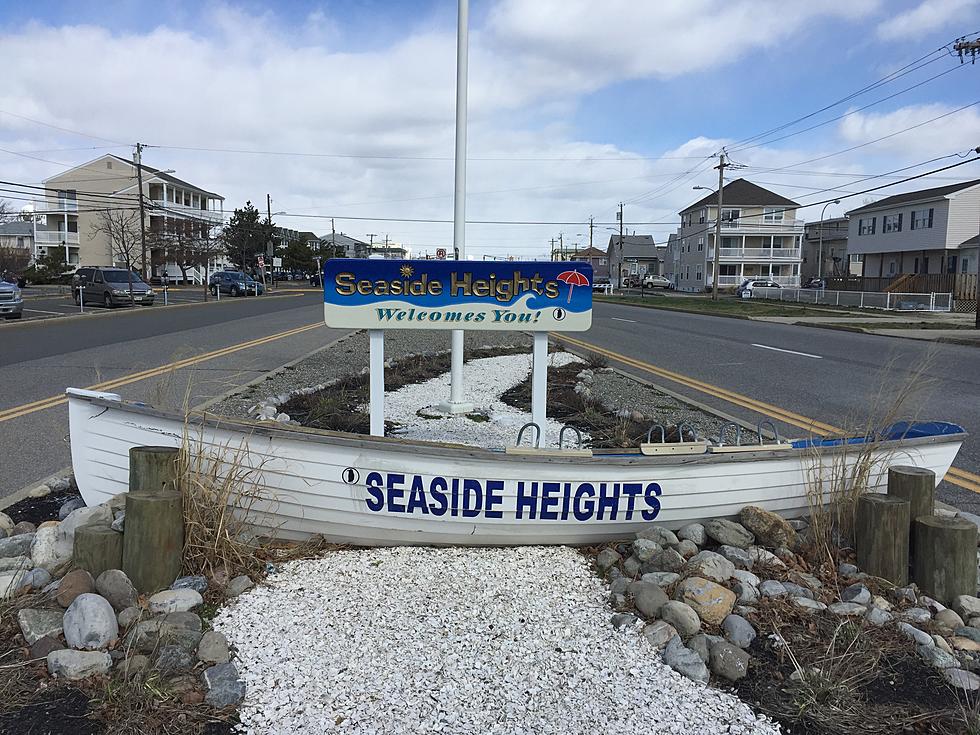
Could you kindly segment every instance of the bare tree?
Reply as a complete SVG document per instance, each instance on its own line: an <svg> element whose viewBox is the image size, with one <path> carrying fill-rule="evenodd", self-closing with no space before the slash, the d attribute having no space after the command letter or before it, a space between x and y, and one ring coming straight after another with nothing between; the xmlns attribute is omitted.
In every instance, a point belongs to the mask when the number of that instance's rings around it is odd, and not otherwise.
<svg viewBox="0 0 980 735"><path fill-rule="evenodd" d="M0 223L4 223L16 219L17 213L13 205L7 200L0 199Z"/></svg>
<svg viewBox="0 0 980 735"><path fill-rule="evenodd" d="M10 272L16 274L22 273L27 267L31 259L31 253L29 248L24 248L4 245L0 247L0 274Z"/></svg>
<svg viewBox="0 0 980 735"><path fill-rule="evenodd" d="M133 267L142 256L141 233L141 227L139 215L134 211L119 209L104 209L97 213L91 228L91 233L104 235L108 241L111 257L114 263L123 263L129 274L129 291L132 298L133 282Z"/></svg>
<svg viewBox="0 0 980 735"><path fill-rule="evenodd" d="M220 227L211 221L203 220L195 220L194 239L194 249L198 265L202 265L205 271L204 284L205 291L204 296L206 301L208 297L209 281L212 263L225 254L226 250L226 243L220 232Z"/></svg>

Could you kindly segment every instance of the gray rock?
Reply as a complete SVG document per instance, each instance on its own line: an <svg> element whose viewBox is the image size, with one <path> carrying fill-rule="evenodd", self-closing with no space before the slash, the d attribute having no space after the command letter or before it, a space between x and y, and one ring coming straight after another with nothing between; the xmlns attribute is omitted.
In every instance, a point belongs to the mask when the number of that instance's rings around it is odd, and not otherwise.
<svg viewBox="0 0 980 735"><path fill-rule="evenodd" d="M21 609L17 615L18 623L22 634L27 644L31 646L46 635L56 639L63 631L63 614L61 610L38 609Z"/></svg>
<svg viewBox="0 0 980 735"><path fill-rule="evenodd" d="M608 603L611 608L618 610L624 609L627 605L627 598L625 594L611 594L608 599Z"/></svg>
<svg viewBox="0 0 980 735"><path fill-rule="evenodd" d="M722 630L726 639L731 643L741 648L748 648L755 639L757 634L754 628L743 616L732 614L726 617L722 624Z"/></svg>
<svg viewBox="0 0 980 735"><path fill-rule="evenodd" d="M862 616L866 615L868 608L864 605L858 603L848 602L836 602L828 606L827 610L835 615L847 617L858 616Z"/></svg>
<svg viewBox="0 0 980 735"><path fill-rule="evenodd" d="M701 625L700 619L696 611L685 603L678 601L668 601L662 607L659 614L663 620L673 626L679 635L686 638L694 635L699 632Z"/></svg>
<svg viewBox="0 0 980 735"><path fill-rule="evenodd" d="M242 575L232 579L228 584L226 590L226 594L230 597L236 597L255 586L253 582L248 576Z"/></svg>
<svg viewBox="0 0 980 735"><path fill-rule="evenodd" d="M747 548L755 542L755 536L739 523L724 519L712 519L704 524L706 534L719 544L735 546L741 548Z"/></svg>
<svg viewBox="0 0 980 735"><path fill-rule="evenodd" d="M805 572L796 571L791 574L792 578L801 584L814 591L821 589L823 585L819 579L813 575Z"/></svg>
<svg viewBox="0 0 980 735"><path fill-rule="evenodd" d="M936 600L926 595L921 595L917 601L918 606L927 610L928 610L931 615L935 615L948 608Z"/></svg>
<svg viewBox="0 0 980 735"><path fill-rule="evenodd" d="M208 587L207 579L203 576L198 575L179 577L171 586L170 590L187 589L191 589L196 591L202 595L207 591Z"/></svg>
<svg viewBox="0 0 980 735"><path fill-rule="evenodd" d="M954 598L952 608L965 620L980 616L980 597L965 595L961 595ZM4 543L0 540L0 544Z"/></svg>
<svg viewBox="0 0 980 735"><path fill-rule="evenodd" d="M968 626L963 626L954 630L954 634L957 636L967 638L980 644L980 629Z"/></svg>
<svg viewBox="0 0 980 735"><path fill-rule="evenodd" d="M895 588L890 591L892 597L897 603L907 602L915 605L917 601L917 594L914 585L910 585L905 587Z"/></svg>
<svg viewBox="0 0 980 735"><path fill-rule="evenodd" d="M775 547L794 547L797 543L797 534L794 528L783 518L777 514L757 506L744 506L739 513L739 520L745 528L757 538L760 545Z"/></svg>
<svg viewBox="0 0 980 735"><path fill-rule="evenodd" d="M135 654L122 661L119 665L119 670L123 677L128 679L141 674L149 668L150 664L150 660L148 656L141 654Z"/></svg>
<svg viewBox="0 0 980 735"><path fill-rule="evenodd" d="M876 606L869 607L865 615L865 619L870 625L880 626L892 621L894 617L892 614Z"/></svg>
<svg viewBox="0 0 980 735"><path fill-rule="evenodd" d="M958 659L950 653L942 650L934 645L921 645L917 647L918 655L927 663L935 668L940 669L956 668L960 666Z"/></svg>
<svg viewBox="0 0 980 735"><path fill-rule="evenodd" d="M175 645L193 653L202 639L202 619L193 612L178 612L168 614L162 618L159 629L159 640L162 645Z"/></svg>
<svg viewBox="0 0 980 735"><path fill-rule="evenodd" d="M677 631L668 623L662 620L657 620L647 625L643 628L642 635L647 639L650 644L656 648L661 648L667 644L670 640L677 637Z"/></svg>
<svg viewBox="0 0 980 735"><path fill-rule="evenodd" d="M680 579L680 575L674 572L652 572L641 575L641 581L651 583L663 588L667 587Z"/></svg>
<svg viewBox="0 0 980 735"><path fill-rule="evenodd" d="M610 621L615 629L632 626L638 619L634 615L627 613L616 613L611 617ZM222 663L227 661L227 659L224 661L214 661L211 663ZM202 645L205 639L210 633L210 632L202 638ZM200 657L200 648L199 650L199 659ZM225 645L227 649L227 641Z"/></svg>
<svg viewBox="0 0 980 735"><path fill-rule="evenodd" d="M864 584L856 583L845 588L841 593L841 600L845 602L851 602L863 605L867 605L871 602L872 596L870 591Z"/></svg>
<svg viewBox="0 0 980 735"><path fill-rule="evenodd" d="M758 608L753 606L745 605L737 605L733 607L732 612L743 617L747 617L758 612Z"/></svg>
<svg viewBox="0 0 980 735"><path fill-rule="evenodd" d="M77 680L97 675L106 674L111 668L112 660L108 653L101 651L81 651L66 649L52 651L47 657L48 672L53 676L69 680Z"/></svg>
<svg viewBox="0 0 980 735"><path fill-rule="evenodd" d="M964 621L953 609L945 609L935 614L934 621L938 624L950 630L955 630L964 627Z"/></svg>
<svg viewBox="0 0 980 735"><path fill-rule="evenodd" d="M35 537L35 533L21 533L23 534L13 535L8 538L0 539L0 558L21 557L29 555Z"/></svg>
<svg viewBox="0 0 980 735"><path fill-rule="evenodd" d="M803 597L797 596L790 599L798 606L804 609L816 612L819 612L827 609L827 605L820 601L812 599L809 597Z"/></svg>
<svg viewBox="0 0 980 735"><path fill-rule="evenodd" d="M148 601L148 607L151 613L157 614L189 611L203 604L203 599L200 593L192 589L178 589L159 592L151 596Z"/></svg>
<svg viewBox="0 0 980 735"><path fill-rule="evenodd" d="M685 565L685 558L675 550L670 548L666 548L659 551L654 554L651 559L643 564L642 569L643 573L656 572L677 572Z"/></svg>
<svg viewBox="0 0 980 735"><path fill-rule="evenodd" d="M652 619L658 616L662 607L668 600L666 593L660 588L654 585L642 581L634 583L631 587L633 602L637 610L646 617Z"/></svg>
<svg viewBox="0 0 980 735"><path fill-rule="evenodd" d="M68 563L72 559L73 549L62 540L59 526L46 526L38 529L35 534L30 553L35 565L46 569L50 572L54 572Z"/></svg>
<svg viewBox="0 0 980 735"><path fill-rule="evenodd" d="M958 668L948 668L943 670L942 674L947 683L956 688L961 690L974 692L980 690L980 676L974 673Z"/></svg>
<svg viewBox="0 0 980 735"><path fill-rule="evenodd" d="M27 572L21 580L19 589L29 591L42 589L52 582L52 576L45 568L36 568Z"/></svg>
<svg viewBox="0 0 980 735"><path fill-rule="evenodd" d="M703 546L707 541L708 538L704 526L699 523L691 523L680 529L677 533L677 537L681 540L688 540L699 546Z"/></svg>
<svg viewBox="0 0 980 735"><path fill-rule="evenodd" d="M737 597L737 602L741 605L752 605L758 602L759 596L759 592L757 588L750 584L737 581L732 584L731 588Z"/></svg>
<svg viewBox="0 0 980 735"><path fill-rule="evenodd" d="M752 586L758 588L761 583L761 578L751 572L746 570L736 569L732 575L733 578L739 581Z"/></svg>
<svg viewBox="0 0 980 735"><path fill-rule="evenodd" d="M0 539L5 538L10 535L15 525L12 519L6 513L0 512L0 532Z"/></svg>
<svg viewBox="0 0 980 735"><path fill-rule="evenodd" d="M0 572L0 600L6 599L14 596L21 587L22 582L27 573L23 571Z"/></svg>
<svg viewBox="0 0 980 735"><path fill-rule="evenodd" d="M624 577L620 577L610 581L610 594L625 594L630 584L630 580Z"/></svg>
<svg viewBox="0 0 980 735"><path fill-rule="evenodd" d="M674 670L692 680L707 683L710 677L706 664L697 653L685 647L679 637L675 636L667 644L664 650L663 661Z"/></svg>
<svg viewBox="0 0 980 735"><path fill-rule="evenodd" d="M759 586L759 592L764 597L776 597L788 595L785 587L781 582L774 580L764 580Z"/></svg>
<svg viewBox="0 0 980 735"><path fill-rule="evenodd" d="M711 671L717 675L730 681L737 681L745 677L747 673L750 655L737 646L722 642L712 646L710 650L710 662Z"/></svg>
<svg viewBox="0 0 980 735"><path fill-rule="evenodd" d="M623 563L623 572L632 579L641 573L642 562L634 555L630 555ZM616 568L615 566L608 571L613 572Z"/></svg>
<svg viewBox="0 0 980 735"><path fill-rule="evenodd" d="M117 622L120 629L127 629L133 625L136 621L140 619L142 612L137 606L132 606L124 609L117 614Z"/></svg>
<svg viewBox="0 0 980 735"><path fill-rule="evenodd" d="M789 596L796 597L808 597L812 598L814 595L812 591L807 587L791 582L782 582L784 588Z"/></svg>
<svg viewBox="0 0 980 735"><path fill-rule="evenodd" d="M206 669L203 674L203 680L208 689L208 693L205 697L205 702L216 710L239 704L245 697L245 684L239 680L237 668L232 663L223 663Z"/></svg>
<svg viewBox="0 0 980 735"><path fill-rule="evenodd" d="M716 551L733 564L736 568L744 570L750 570L753 564L752 560L746 550L741 548L728 545L721 545Z"/></svg>
<svg viewBox="0 0 980 735"><path fill-rule="evenodd" d="M120 533L124 533L125 527L125 510L120 512L116 513L113 521L110 526L111 529Z"/></svg>
<svg viewBox="0 0 980 735"><path fill-rule="evenodd" d="M924 646L935 645L932 637L927 633L905 622L899 621L895 627L907 637L913 640L918 645L926 645Z"/></svg>
<svg viewBox="0 0 980 735"><path fill-rule="evenodd" d="M603 573L620 562L622 557L615 549L608 547L599 552L596 558L596 563L599 570ZM229 583L229 589L234 581ZM229 591L229 596L237 596L231 594Z"/></svg>
<svg viewBox="0 0 980 735"><path fill-rule="evenodd" d="M64 630L65 640L71 648L90 650L105 649L118 638L118 625L115 613L106 599L93 593L85 593L78 596L70 605L64 615Z"/></svg>
<svg viewBox="0 0 980 735"><path fill-rule="evenodd" d="M706 665L710 661L710 650L712 643L709 636L699 633L691 638L688 642L687 647L698 655Z"/></svg>
<svg viewBox="0 0 980 735"><path fill-rule="evenodd" d="M65 520L70 513L80 508L85 507L85 502L82 498L78 497L69 500L62 504L59 510L58 516L58 520L61 521Z"/></svg>
<svg viewBox="0 0 980 735"><path fill-rule="evenodd" d="M680 555L686 559L696 555L699 551L699 547L693 542L684 538L671 548L678 552Z"/></svg>
<svg viewBox="0 0 980 735"><path fill-rule="evenodd" d="M646 527L637 533L637 538L651 541L662 547L676 545L679 540L678 536L668 529L652 525Z"/></svg>
<svg viewBox="0 0 980 735"><path fill-rule="evenodd" d="M138 594L134 586L125 573L118 569L110 569L101 573L95 581L95 588L101 595L107 599L115 610L121 611L137 604Z"/></svg>
<svg viewBox="0 0 980 735"><path fill-rule="evenodd" d="M29 556L20 555L0 558L0 573L16 571L26 571L32 569L34 565L32 560Z"/></svg>
<svg viewBox="0 0 980 735"><path fill-rule="evenodd" d="M932 617L928 610L921 608L909 608L901 613L901 617L905 620L912 623L924 623L930 621Z"/></svg>
<svg viewBox="0 0 980 735"><path fill-rule="evenodd" d="M194 657L185 649L176 645L165 645L160 648L155 665L156 669L165 674L170 674L186 672L193 668L194 664Z"/></svg>
<svg viewBox="0 0 980 735"><path fill-rule="evenodd" d="M660 551L663 547L659 544L645 538L638 538L632 545L632 554L641 562L646 562L650 560L656 552Z"/></svg>
<svg viewBox="0 0 980 735"><path fill-rule="evenodd" d="M848 563L841 563L838 567L838 575L845 577L850 577L856 575L859 571L858 567L852 564Z"/></svg>
<svg viewBox="0 0 980 735"><path fill-rule="evenodd" d="M700 552L688 560L684 568L688 573L721 583L730 579L735 570L735 565L730 561L720 554L708 550Z"/></svg>
<svg viewBox="0 0 980 735"><path fill-rule="evenodd" d="M776 555L768 550L758 546L749 546L748 551L749 555L753 562L753 566L772 567L782 570L787 565Z"/></svg>
<svg viewBox="0 0 980 735"><path fill-rule="evenodd" d="M31 534L35 533L37 529L34 523L26 521L22 521L15 524L9 535L13 537L18 535Z"/></svg>

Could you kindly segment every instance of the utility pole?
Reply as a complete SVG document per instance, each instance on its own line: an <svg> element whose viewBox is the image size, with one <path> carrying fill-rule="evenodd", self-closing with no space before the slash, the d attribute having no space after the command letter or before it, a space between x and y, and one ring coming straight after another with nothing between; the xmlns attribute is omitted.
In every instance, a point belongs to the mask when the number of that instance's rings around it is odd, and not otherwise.
<svg viewBox="0 0 980 735"><path fill-rule="evenodd" d="M567 260L563 243L563 233L559 233L559 260L563 261Z"/></svg>
<svg viewBox="0 0 980 735"><path fill-rule="evenodd" d="M141 155L143 144L137 142L135 146L135 160L137 172L138 186L138 198L140 217L140 236L142 257L141 262L141 270L144 280L149 284L149 277L147 261L147 247L145 233L145 209L143 193L143 183L142 176Z"/></svg>
<svg viewBox="0 0 980 735"><path fill-rule="evenodd" d="M337 257L335 235L335 227L334 218L331 218L331 257Z"/></svg>
<svg viewBox="0 0 980 735"><path fill-rule="evenodd" d="M269 228L268 232L267 251L268 265L272 268L272 282L274 286L274 267L272 267L274 253L271 205L271 194L267 193L267 219ZM266 267L262 267L262 273L263 287L266 287L265 278Z"/></svg>
<svg viewBox="0 0 980 735"><path fill-rule="evenodd" d="M589 248L591 249L593 246L593 237L594 221L594 217L590 215L589 222Z"/></svg>
<svg viewBox="0 0 980 735"><path fill-rule="evenodd" d="M622 268L624 248L623 247L623 205L622 201L619 205L619 210L617 214L617 218L619 221L619 239L618 243L619 253L619 258L617 266L617 289L622 290Z"/></svg>
<svg viewBox="0 0 980 735"><path fill-rule="evenodd" d="M555 238L550 238L550 258L552 261L556 261L555 250L554 243L555 245Z"/></svg>
<svg viewBox="0 0 980 735"><path fill-rule="evenodd" d="M719 283L720 261L721 239L721 229L723 198L724 178L724 169L728 165L725 160L725 151L723 148L719 155L719 163L717 167L719 174L717 213L715 227L715 234L713 272L712 301L718 301L719 297Z"/></svg>
<svg viewBox="0 0 980 735"><path fill-rule="evenodd" d="M971 64L975 64L976 58L980 49L980 39L971 41L967 41L960 39L954 44L954 49L958 54L962 64L967 53L970 57ZM978 272L974 290L976 314L975 319L975 329L980 330L980 268Z"/></svg>
<svg viewBox="0 0 980 735"><path fill-rule="evenodd" d="M372 249L373 251L373 238L378 235L375 234L377 233L366 233L369 238L369 254L370 256Z"/></svg>

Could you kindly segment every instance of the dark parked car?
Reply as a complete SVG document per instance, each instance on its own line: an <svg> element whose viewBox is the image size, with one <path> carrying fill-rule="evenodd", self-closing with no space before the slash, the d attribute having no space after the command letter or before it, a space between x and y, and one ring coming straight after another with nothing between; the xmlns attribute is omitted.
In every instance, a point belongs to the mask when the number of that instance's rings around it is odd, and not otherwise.
<svg viewBox="0 0 980 735"><path fill-rule="evenodd" d="M223 271L212 274L209 280L209 289L212 295L217 295L219 290L223 294L228 294L235 297L255 294L260 295L264 293L263 285L241 271Z"/></svg>
<svg viewBox="0 0 980 735"><path fill-rule="evenodd" d="M120 305L153 305L155 297L153 289L143 281L140 275L122 268L98 267L83 266L77 269L71 280L73 296L77 304L82 297L86 304L99 303L108 308Z"/></svg>
<svg viewBox="0 0 980 735"><path fill-rule="evenodd" d="M803 289L809 289L826 290L826 281L823 279L814 277L807 280L802 286Z"/></svg>

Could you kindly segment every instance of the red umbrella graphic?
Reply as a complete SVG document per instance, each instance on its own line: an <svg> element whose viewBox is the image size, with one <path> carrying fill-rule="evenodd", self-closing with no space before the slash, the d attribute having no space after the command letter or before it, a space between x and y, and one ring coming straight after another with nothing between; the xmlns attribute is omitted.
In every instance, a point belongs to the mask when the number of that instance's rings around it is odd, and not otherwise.
<svg viewBox="0 0 980 735"><path fill-rule="evenodd" d="M588 286L589 282L588 278L576 270L572 270L570 271L564 271L557 276L557 280L567 283L570 287L567 302L570 303L574 286Z"/></svg>

